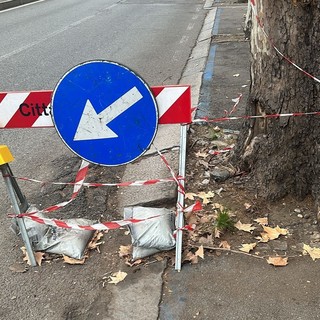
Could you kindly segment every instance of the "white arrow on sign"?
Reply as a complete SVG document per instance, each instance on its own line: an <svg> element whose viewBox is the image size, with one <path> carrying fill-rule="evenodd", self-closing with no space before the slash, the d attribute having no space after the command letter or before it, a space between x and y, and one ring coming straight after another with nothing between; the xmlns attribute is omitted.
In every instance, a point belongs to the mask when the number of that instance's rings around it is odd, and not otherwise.
<svg viewBox="0 0 320 320"><path fill-rule="evenodd" d="M74 137L74 141L89 140L112 138L118 137L118 135L106 125L127 110L137 102L143 97L137 88L134 87L114 102L108 106L101 112L97 114L94 108L89 100L87 100L86 104L77 129Z"/></svg>

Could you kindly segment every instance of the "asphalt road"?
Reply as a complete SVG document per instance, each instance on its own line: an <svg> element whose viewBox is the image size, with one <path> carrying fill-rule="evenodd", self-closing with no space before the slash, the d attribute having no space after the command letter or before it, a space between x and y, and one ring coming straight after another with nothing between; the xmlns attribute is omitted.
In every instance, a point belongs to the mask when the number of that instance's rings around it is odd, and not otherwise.
<svg viewBox="0 0 320 320"><path fill-rule="evenodd" d="M60 78L69 69L81 62L94 59L107 59L124 64L134 70L150 85L177 84L203 22L205 12L201 10L203 1L141 1L137 0L121 1L98 0L81 2L74 0L65 1L44 1L20 8L0 13L1 44L0 49L0 72L1 76L0 91L32 90L41 89L53 89ZM25 175L39 173L39 163L42 167L41 172L50 172L49 162L69 152L57 138L54 130L34 130L5 131L1 131L1 143L9 145L19 164L13 164L15 171Z"/></svg>
<svg viewBox="0 0 320 320"><path fill-rule="evenodd" d="M126 65L137 72L149 85L178 84L192 49L195 44L206 14L201 0L142 1L138 0L119 1L97 0L84 1L68 0L45 0L11 10L0 12L0 71L1 77L0 92L48 89L52 89L67 70L84 61L95 59L105 59L115 61ZM13 263L21 261L20 247L21 241L9 231L10 222L6 216L10 207L3 181L0 185L0 251L2 262L0 304L5 307L0 311L0 317L13 320L37 318L46 319L101 319L106 314L112 294L108 291L99 292L101 276L110 269L105 269L110 261L100 260L109 258L107 251L101 258L95 257L83 268L50 265L32 270L25 274L14 274L8 269ZM74 156L60 140L54 129L25 129L21 130L0 130L0 143L9 146L15 158L11 165L14 173L18 176L33 177L42 180L51 180L61 175L74 166ZM39 202L39 185L23 185L23 190L31 204ZM157 277L158 285L160 292L161 284L161 277ZM157 304L152 305L157 313ZM144 315L150 318L150 312ZM103 319L113 319L107 316Z"/></svg>

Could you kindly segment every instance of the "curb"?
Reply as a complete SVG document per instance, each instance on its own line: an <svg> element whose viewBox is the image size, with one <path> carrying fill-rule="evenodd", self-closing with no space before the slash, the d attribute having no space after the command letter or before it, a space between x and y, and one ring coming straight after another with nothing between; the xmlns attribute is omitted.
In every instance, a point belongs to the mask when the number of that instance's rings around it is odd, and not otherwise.
<svg viewBox="0 0 320 320"><path fill-rule="evenodd" d="M19 6L24 5L29 3L39 1L37 0L8 0L6 1L0 2L0 11L8 9Z"/></svg>

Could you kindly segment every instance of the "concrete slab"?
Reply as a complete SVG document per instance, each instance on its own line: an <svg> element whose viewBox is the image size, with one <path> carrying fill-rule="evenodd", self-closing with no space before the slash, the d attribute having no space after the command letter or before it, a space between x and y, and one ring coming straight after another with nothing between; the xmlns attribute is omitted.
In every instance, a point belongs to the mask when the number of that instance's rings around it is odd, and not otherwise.
<svg viewBox="0 0 320 320"><path fill-rule="evenodd" d="M156 319L150 315L158 315L159 303L162 293L162 275L165 268L165 262L158 262L145 267L143 267L134 274L130 274L130 279L122 282L112 288L112 300L108 302L108 314L102 319L107 320L145 320Z"/></svg>
<svg viewBox="0 0 320 320"><path fill-rule="evenodd" d="M159 320L192 319L206 320L217 319L278 319L305 320L320 319L319 308L320 294L319 290L320 280L318 276L319 264L306 257L292 259L285 268L278 268L268 265L266 261L236 254L206 257L199 265L184 265L182 273L177 273L172 270L168 270Z"/></svg>
<svg viewBox="0 0 320 320"><path fill-rule="evenodd" d="M212 40L207 62L203 78L199 101L199 107L195 117L203 117L207 116L211 119L225 116L225 111L231 111L234 104L232 100L242 94L243 96L237 110L236 115L243 115L245 112L245 106L248 96L250 83L249 64L249 42L245 40L242 30L243 15L246 13L247 5L239 5L227 7L217 7L216 18L212 32ZM241 128L242 121L232 122L217 123L217 125L231 129L237 130Z"/></svg>

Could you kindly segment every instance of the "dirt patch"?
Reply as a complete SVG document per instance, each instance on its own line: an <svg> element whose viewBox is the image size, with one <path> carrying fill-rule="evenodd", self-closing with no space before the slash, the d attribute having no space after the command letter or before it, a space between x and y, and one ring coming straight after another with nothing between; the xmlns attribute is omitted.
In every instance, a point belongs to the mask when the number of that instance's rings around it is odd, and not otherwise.
<svg viewBox="0 0 320 320"><path fill-rule="evenodd" d="M238 250L244 244L256 242L256 246L250 253L262 256L270 256L279 255L289 257L297 256L302 254L302 248L304 243L315 247L319 247L320 235L313 202L309 197L302 201L298 201L290 197L274 202L269 202L257 196L258 186L253 184L250 174L240 171L229 163L229 158L232 150L228 150L236 143L238 132L217 127L207 124L205 125L191 125L188 139L188 148L186 182L187 197L193 196L194 200L187 199L186 203L190 205L198 199L209 203L203 205L203 210L187 216L187 223L195 223L196 227L195 231L190 233L186 240L185 246L195 243L202 243L207 246L218 247L222 241L227 241L231 249ZM235 223L239 221L244 224L251 224L254 229L250 232L237 230L222 232L219 237L215 237L215 228L216 218L221 206L229 213ZM288 230L288 235L280 235L277 239L265 242L261 242L258 238L264 230L262 225L254 220L264 217L268 219L268 226L273 228L278 226Z"/></svg>

